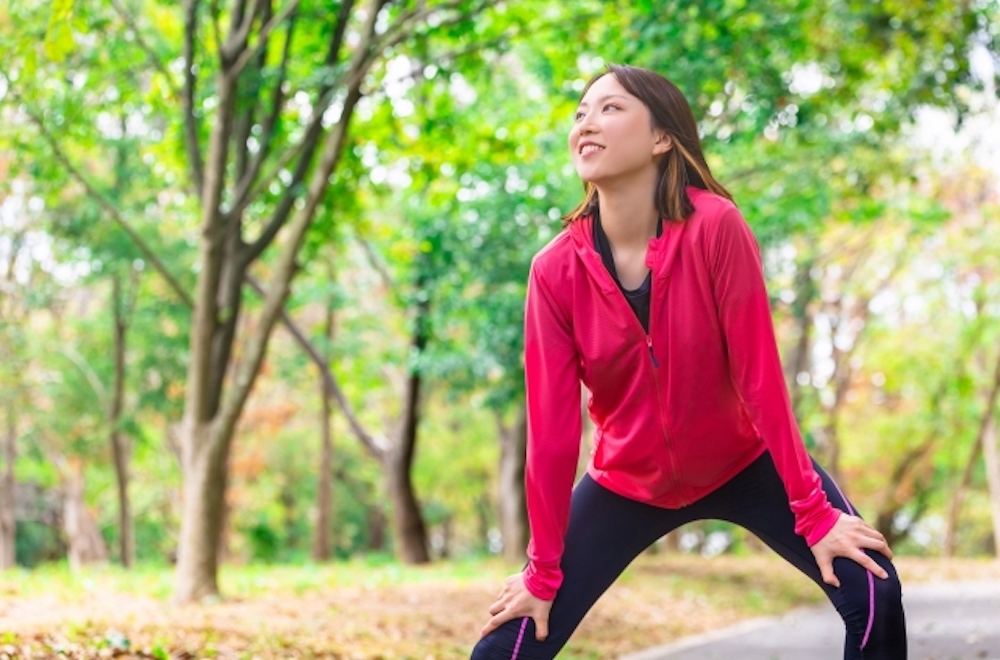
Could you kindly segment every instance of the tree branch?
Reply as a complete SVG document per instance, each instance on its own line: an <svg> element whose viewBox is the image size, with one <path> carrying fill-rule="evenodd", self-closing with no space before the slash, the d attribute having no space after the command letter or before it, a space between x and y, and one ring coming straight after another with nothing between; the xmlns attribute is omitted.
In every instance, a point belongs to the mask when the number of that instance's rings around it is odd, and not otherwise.
<svg viewBox="0 0 1000 660"><path fill-rule="evenodd" d="M395 287L393 283L392 277L376 253L374 249L368 241L358 234L354 234L371 266L375 269L387 291L394 291Z"/></svg>
<svg viewBox="0 0 1000 660"><path fill-rule="evenodd" d="M109 407L110 398L104 385L92 367L87 363L86 359L77 352L72 346L67 344L61 350L62 354L72 362L82 373L97 397L101 408L105 408Z"/></svg>
<svg viewBox="0 0 1000 660"><path fill-rule="evenodd" d="M196 194L201 197L203 193L203 166L198 134L198 122L195 111L196 77L194 70L195 44L197 29L197 11L200 0L185 0L184 9L184 43L183 48L184 70L184 84L182 100L184 121L185 144Z"/></svg>
<svg viewBox="0 0 1000 660"><path fill-rule="evenodd" d="M25 111L39 129L43 137L52 149L56 158L66 169L75 180L82 185L89 196L93 199L111 216L121 229L125 232L147 260L160 274L179 298L189 307L193 306L193 301L190 295L179 282L160 259L155 252L124 219L116 207L87 180L77 167L72 164L53 136L38 116L25 106Z"/></svg>
<svg viewBox="0 0 1000 660"><path fill-rule="evenodd" d="M414 36L420 24L436 13L454 9L461 5L465 0L450 0L437 5L428 7L424 0L419 0L412 9L403 12L391 26L380 36L380 40L377 44L377 49L383 52ZM452 19L437 24L429 30L428 34L443 27L449 26L467 19L479 13L487 8L503 4L503 2L485 0L478 5L466 12L462 12Z"/></svg>
<svg viewBox="0 0 1000 660"><path fill-rule="evenodd" d="M237 214L242 213L251 200L261 193L294 158L299 158L292 180L261 233L256 239L250 241L245 255L248 260L254 259L262 253L275 237L287 220L297 195L297 187L303 182L314 157L323 130L322 119L334 96L335 86L333 81L326 81L320 89L314 109L314 114L300 144L287 150L269 176L250 190L251 181L247 180L245 188L241 186L237 191L234 209ZM336 64L354 0L344 0L339 10L336 24L324 64L329 67Z"/></svg>
<svg viewBox="0 0 1000 660"><path fill-rule="evenodd" d="M135 36L136 43L146 55L148 59L155 69L163 75L172 95L176 99L182 99L182 91L174 82L171 74L157 55L144 39L142 33L134 19L128 12L126 8L121 4L121 0L111 0L112 6L122 20Z"/></svg>
<svg viewBox="0 0 1000 660"><path fill-rule="evenodd" d="M381 459L388 444L385 439L377 439L367 432L361 424L333 374L327 361L313 345L284 308L281 313L281 320L284 326L319 369L326 388L330 395L337 401L340 408L347 419L353 433L373 457ZM248 273L244 279L252 289L262 297L265 297L265 292L261 284Z"/></svg>
<svg viewBox="0 0 1000 660"><path fill-rule="evenodd" d="M247 0L239 0L234 12L229 37L226 44L226 51L232 50L232 53L227 52L227 56L231 57L245 50L246 46L253 23L262 8L264 0L255 0L252 8L247 9Z"/></svg>
<svg viewBox="0 0 1000 660"><path fill-rule="evenodd" d="M58 160L78 183L83 186L88 195L110 214L131 240L166 281L170 287L187 307L193 308L193 300L154 252L123 218L121 214L80 172L69 160L37 116L26 110L54 151ZM281 321L300 346L319 368L327 388L338 403L348 420L353 432L371 454L380 459L389 443L384 439L373 436L364 429L331 371L327 362L283 308L280 314ZM263 288L251 275L245 274L244 279L254 291L263 296ZM87 375L88 380L99 397L106 397L101 384L92 382L91 375ZM67 353L67 357L80 366L74 356ZM80 368L87 374L87 369Z"/></svg>
<svg viewBox="0 0 1000 660"><path fill-rule="evenodd" d="M216 437L224 439L230 437L262 364L271 332L284 307L297 266L296 261L306 233L313 221L319 204L329 185L329 178L339 163L345 147L349 124L355 108L362 95L361 87L369 60L369 51L374 40L374 28L377 15L387 0L372 0L362 36L362 41L351 64L351 82L344 100L342 113L335 127L326 138L318 167L312 174L304 201L289 229L289 235L274 265L272 278L265 297L264 304L254 335L248 340L245 350L246 359L235 375L234 382L218 416L219 433Z"/></svg>
<svg viewBox="0 0 1000 660"><path fill-rule="evenodd" d="M238 85L238 96L244 101L235 107L240 116L235 123L233 135L233 147L236 157L234 180L239 184L246 176L257 154L251 154L248 142L255 123L260 101L264 66L267 58L268 51L265 47L253 60L254 68L252 72L243 71L248 75L241 75ZM259 0L258 4L262 4L261 13L261 20L265 21L270 18L272 9L271 0ZM232 217L242 220L241 213L232 213Z"/></svg>
<svg viewBox="0 0 1000 660"><path fill-rule="evenodd" d="M289 22L276 84L273 89L271 111L264 120L260 142L257 153L253 156L248 167L239 180L234 195L235 203L233 208L239 208L238 215L241 215L249 200L257 195L249 195L249 191L259 175L263 163L269 154L275 128L278 122L285 97L283 88L287 77L287 69L291 51L292 39L296 25L297 12L293 12L289 17Z"/></svg>
<svg viewBox="0 0 1000 660"><path fill-rule="evenodd" d="M258 35L256 44L252 47L244 49L237 58L231 69L234 74L238 74L242 69L266 44L272 30L288 17L292 11L296 9L299 4L300 0L289 0L289 2L270 19L261 29ZM249 28L248 26L247 35L244 35L244 39L248 37Z"/></svg>

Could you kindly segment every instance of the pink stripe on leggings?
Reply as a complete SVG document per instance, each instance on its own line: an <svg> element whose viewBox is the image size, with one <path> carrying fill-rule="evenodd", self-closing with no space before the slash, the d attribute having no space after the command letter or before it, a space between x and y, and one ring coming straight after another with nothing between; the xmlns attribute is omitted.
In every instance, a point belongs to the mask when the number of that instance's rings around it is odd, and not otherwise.
<svg viewBox="0 0 1000 660"><path fill-rule="evenodd" d="M873 626L875 605L874 592L874 583L872 573L868 570L867 576L869 587L869 616L864 636L860 647L864 649L867 643ZM851 515L857 515L839 487L831 478L831 481L834 485Z"/></svg>
<svg viewBox="0 0 1000 660"><path fill-rule="evenodd" d="M516 660L518 655L520 646L522 641L528 619L526 616L522 621L522 622L511 660Z"/></svg>

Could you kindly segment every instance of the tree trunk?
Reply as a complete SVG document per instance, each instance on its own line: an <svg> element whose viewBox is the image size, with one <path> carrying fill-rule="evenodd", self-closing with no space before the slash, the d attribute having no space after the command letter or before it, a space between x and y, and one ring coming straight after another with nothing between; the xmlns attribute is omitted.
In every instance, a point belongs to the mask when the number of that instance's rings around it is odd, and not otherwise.
<svg viewBox="0 0 1000 660"><path fill-rule="evenodd" d="M215 424L196 425L186 420L181 439L184 458L184 489L174 598L179 602L197 601L218 595L217 577L226 492L228 455L230 447L229 438L224 438Z"/></svg>
<svg viewBox="0 0 1000 660"><path fill-rule="evenodd" d="M798 380L801 373L810 373L810 362L811 336L814 321L811 305L817 294L817 285L811 274L816 260L810 257L798 266L794 284L796 296L792 306L792 314L798 334L796 344L786 363L786 379L788 384L793 412L797 420L802 420L802 400L805 387Z"/></svg>
<svg viewBox="0 0 1000 660"><path fill-rule="evenodd" d="M127 439L121 432L120 427L124 398L126 338L127 324L124 313L124 302L122 294L120 277L116 274L112 279L113 289L114 346L113 350L114 368L114 379L109 413L110 441L117 483L119 510L119 547L120 561L124 567L131 567L134 563L134 537L128 490L128 480L129 448Z"/></svg>
<svg viewBox="0 0 1000 660"><path fill-rule="evenodd" d="M961 508L966 493L971 483L975 466L979 460L983 445L977 437L965 465L958 486L952 491L949 501L944 547L944 556L949 558L954 556L957 545L957 531Z"/></svg>
<svg viewBox="0 0 1000 660"><path fill-rule="evenodd" d="M320 562L329 560L332 555L331 530L332 518L332 505L333 451L331 421L332 408L328 389L322 378L320 382L321 402L321 450L317 491L317 511L312 550L313 559Z"/></svg>
<svg viewBox="0 0 1000 660"><path fill-rule="evenodd" d="M874 525L885 537L890 546L897 544L909 534L910 528L897 530L894 523L899 512L906 506L926 498L927 486L934 469L930 462L936 442L936 436L933 432L921 445L904 452L899 462L892 466L887 481L886 493L876 512ZM911 526L917 519L916 514L911 521Z"/></svg>
<svg viewBox="0 0 1000 660"><path fill-rule="evenodd" d="M385 549L386 543L386 520L382 510L377 503L367 509L366 519L367 525L367 549L373 551L380 551Z"/></svg>
<svg viewBox="0 0 1000 660"><path fill-rule="evenodd" d="M65 474L64 526L68 545L68 559L71 570L77 570L84 565L106 561L108 557L108 549L95 521L86 506L85 499L85 483L82 463L75 462Z"/></svg>
<svg viewBox="0 0 1000 660"><path fill-rule="evenodd" d="M196 186L201 203L199 259L182 427L184 497L175 598L183 602L217 594L217 570L228 461L233 434L261 368L273 328L283 313L304 241L327 192L348 141L349 123L363 92L367 72L385 44L378 41L377 21L388 0L371 0L358 14L361 24L351 48L349 61L333 82L320 84L313 116L300 138L286 148L292 177L256 237L248 241L243 232L243 212L276 180L257 176L269 150L264 148L247 161L243 174L230 157L233 150L249 149L248 141L232 140L238 114L257 111L246 106L247 67L261 66L259 46L266 47L274 29L294 12L298 2L288 2L264 24L260 14L266 3L256 2L232 13L227 38L218 40L214 111L201 183ZM270 276L254 331L240 343L241 362L234 367L231 359L242 286L250 267L281 233L282 240L273 259L269 259ZM325 63L333 70L341 62L342 38L353 15L353 0L341 2ZM407 471L406 479L390 478L390 493L409 491L409 469L416 429L408 441L405 432L393 463ZM281 112L285 67L281 65L273 104L259 98L261 111L277 119ZM186 4L185 43L194 43L197 24L197 1ZM351 425L367 445L376 447L350 416ZM340 116L331 127L326 125L335 100ZM194 93L194 77L188 76L184 93ZM200 145L194 143L191 158L200 158ZM338 395L332 377L327 384ZM270 131L260 145L269 145ZM197 124L196 116L185 118Z"/></svg>
<svg viewBox="0 0 1000 660"><path fill-rule="evenodd" d="M1000 355L998 355L991 386L987 396L985 410L979 425L979 430L968 461L965 466L960 483L953 493L949 505L945 543L945 556L953 556L957 542L957 529L961 506L966 492L971 482L975 466L981 452L986 456L988 482L996 548L996 554L1000 556L1000 530L1000 462L997 457L996 436L996 412L998 397L1000 397Z"/></svg>
<svg viewBox="0 0 1000 660"><path fill-rule="evenodd" d="M417 302L409 353L409 364L405 390L405 397L400 429L397 440L382 456L393 513L394 536L397 556L407 564L429 563L430 559L426 527L412 484L411 475L419 429L421 410L421 397L423 384L421 358L425 353L429 340L430 302L422 264L418 263L414 289L417 295Z"/></svg>
<svg viewBox="0 0 1000 660"><path fill-rule="evenodd" d="M991 512L993 525L994 553L996 557L1000 559L1000 458L997 445L996 421L994 413L987 421L987 426L983 435L983 452L986 466L988 489L991 505Z"/></svg>
<svg viewBox="0 0 1000 660"><path fill-rule="evenodd" d="M525 407L520 405L513 426L506 426L498 412L497 419L500 441L499 494L500 529L503 548L503 555L508 561L516 562L524 559L529 536L524 479L525 473L527 424Z"/></svg>
<svg viewBox="0 0 1000 660"><path fill-rule="evenodd" d="M320 382L321 412L321 449L317 493L317 516L315 524L312 553L313 560L326 561L330 559L332 554L331 534L332 508L333 450L331 420L332 409L331 402L331 394L321 373ZM334 332L334 301L330 300L327 307L325 322L325 335L328 347L332 344Z"/></svg>
<svg viewBox="0 0 1000 660"><path fill-rule="evenodd" d="M419 422L419 400L422 380L418 369L413 369L407 381L407 394L402 428L397 442L384 456L383 461L390 499L393 509L393 522L397 556L406 564L421 564L430 562L426 528L412 484L411 475Z"/></svg>
<svg viewBox="0 0 1000 660"><path fill-rule="evenodd" d="M4 462L3 470L0 474L0 570L14 569L16 562L15 546L16 534L15 505L15 483L14 466L16 458L16 446L17 432L16 415L13 403L8 403L6 413L6 426L2 451Z"/></svg>

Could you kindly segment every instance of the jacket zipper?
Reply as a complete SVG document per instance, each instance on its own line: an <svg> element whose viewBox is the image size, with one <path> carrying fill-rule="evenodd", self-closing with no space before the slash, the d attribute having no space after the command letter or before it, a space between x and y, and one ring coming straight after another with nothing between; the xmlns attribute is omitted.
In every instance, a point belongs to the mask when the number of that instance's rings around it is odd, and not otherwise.
<svg viewBox="0 0 1000 660"><path fill-rule="evenodd" d="M648 349L654 368L659 368L659 362L656 357L653 348L651 336L648 334L646 334L646 341Z"/></svg>
<svg viewBox="0 0 1000 660"><path fill-rule="evenodd" d="M663 440L666 451L666 457L668 464L667 485L670 490L676 489L676 481L677 469L664 414L664 404L659 372L659 362L655 355L651 337L651 332L655 300L651 296L650 307L650 332L646 332L646 340L648 349L654 369L652 373L656 394L657 415L660 423Z"/></svg>
<svg viewBox="0 0 1000 660"><path fill-rule="evenodd" d="M663 401L659 375L660 363L656 356L653 346L651 328L655 302L651 287L650 310L650 332L644 328L629 304L617 283L601 262L597 264L603 274L612 280L613 288L617 291L617 296L627 309L627 315L631 317L644 337L653 368L652 376L656 392L657 402L657 415L659 419L665 448L667 453L668 471L667 478L668 486L671 490L676 488L676 478L677 470L666 423L663 416Z"/></svg>

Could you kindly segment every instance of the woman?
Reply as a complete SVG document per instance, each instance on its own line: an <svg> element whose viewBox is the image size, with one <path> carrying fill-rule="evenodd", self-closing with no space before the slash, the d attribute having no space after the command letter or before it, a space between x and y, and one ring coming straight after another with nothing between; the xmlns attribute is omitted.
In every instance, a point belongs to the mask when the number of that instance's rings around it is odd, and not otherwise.
<svg viewBox="0 0 1000 660"><path fill-rule="evenodd" d="M595 601L636 556L656 540L686 522L704 519L728 520L751 531L820 586L845 620L845 658L906 658L906 640L900 586L884 536L859 518L834 482L808 457L791 411L775 341L758 246L730 195L712 176L701 149L692 112L682 93L664 77L642 68L611 65L586 86L568 141L575 167L585 183L585 201L567 217L567 227L533 259L526 302L525 355L529 428L526 479L531 538L526 569L507 580L471 657L524 660L555 657ZM588 471L573 488L581 435L579 396L581 380L591 393L587 408L596 428Z"/></svg>

